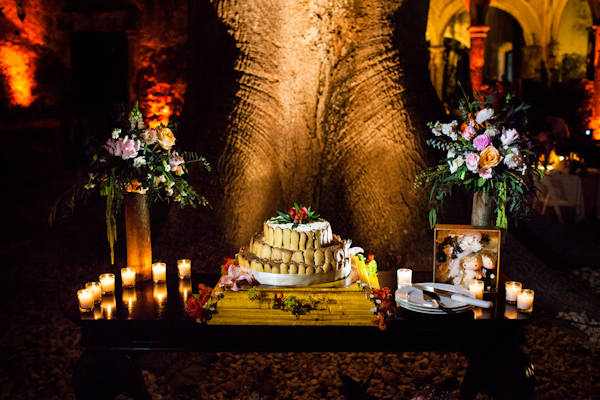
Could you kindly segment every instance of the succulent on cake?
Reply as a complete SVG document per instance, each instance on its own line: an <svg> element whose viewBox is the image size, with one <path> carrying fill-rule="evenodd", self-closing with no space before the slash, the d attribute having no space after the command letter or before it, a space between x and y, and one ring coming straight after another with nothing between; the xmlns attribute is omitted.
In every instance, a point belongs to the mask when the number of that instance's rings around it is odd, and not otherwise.
<svg viewBox="0 0 600 400"><path fill-rule="evenodd" d="M314 221L317 221L320 216L319 214L315 214L315 211L311 211L311 207L305 207L294 202L294 206L290 208L287 214L277 211L278 216L271 219L270 221L277 224L286 224L290 223L293 224L292 229L301 224L307 224Z"/></svg>

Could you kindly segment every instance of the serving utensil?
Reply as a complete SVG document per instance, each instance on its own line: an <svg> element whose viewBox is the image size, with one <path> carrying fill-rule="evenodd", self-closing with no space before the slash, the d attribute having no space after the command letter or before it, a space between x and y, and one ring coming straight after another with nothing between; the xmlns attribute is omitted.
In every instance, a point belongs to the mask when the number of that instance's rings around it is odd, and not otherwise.
<svg viewBox="0 0 600 400"><path fill-rule="evenodd" d="M474 306L484 308L491 308L494 304L490 301L469 297L458 293L441 289L431 287L427 287L427 289L423 289L423 293L433 298L437 297L436 300L439 305L440 296L447 297L453 300L465 303Z"/></svg>

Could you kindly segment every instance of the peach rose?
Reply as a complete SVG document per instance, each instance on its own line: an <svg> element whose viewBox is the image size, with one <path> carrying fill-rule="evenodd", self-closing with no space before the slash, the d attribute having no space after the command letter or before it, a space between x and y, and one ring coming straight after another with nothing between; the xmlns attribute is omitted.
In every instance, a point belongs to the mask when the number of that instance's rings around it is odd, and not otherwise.
<svg viewBox="0 0 600 400"><path fill-rule="evenodd" d="M170 150L175 143L175 137L173 133L169 128L160 126L162 127L156 127L157 141L162 148L166 150Z"/></svg>
<svg viewBox="0 0 600 400"><path fill-rule="evenodd" d="M491 168L496 166L503 160L499 153L497 149L493 146L489 146L482 150L480 156L479 165L483 168L488 169L486 168Z"/></svg>

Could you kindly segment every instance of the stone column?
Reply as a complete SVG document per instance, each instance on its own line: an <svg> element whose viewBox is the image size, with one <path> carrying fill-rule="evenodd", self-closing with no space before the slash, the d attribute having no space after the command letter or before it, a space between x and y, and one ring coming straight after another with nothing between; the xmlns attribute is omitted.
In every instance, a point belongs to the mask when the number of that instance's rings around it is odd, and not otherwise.
<svg viewBox="0 0 600 400"><path fill-rule="evenodd" d="M445 46L430 46L429 49L430 56L429 63L430 78L433 85L439 98L442 99L443 91L444 60L444 56Z"/></svg>
<svg viewBox="0 0 600 400"><path fill-rule="evenodd" d="M485 39L490 28L489 26L482 25L478 26L472 26L468 29L471 38L470 61L470 74L472 89L478 91L481 89L483 79L484 49Z"/></svg>

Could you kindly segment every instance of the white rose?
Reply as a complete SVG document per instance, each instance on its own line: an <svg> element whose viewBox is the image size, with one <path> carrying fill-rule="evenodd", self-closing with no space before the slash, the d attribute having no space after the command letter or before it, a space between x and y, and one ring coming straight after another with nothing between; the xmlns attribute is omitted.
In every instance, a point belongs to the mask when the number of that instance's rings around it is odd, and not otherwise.
<svg viewBox="0 0 600 400"><path fill-rule="evenodd" d="M478 112L476 118L476 122L477 124L481 124L492 117L494 113L494 112L493 108L487 108Z"/></svg>
<svg viewBox="0 0 600 400"><path fill-rule="evenodd" d="M449 163L450 167L450 171L451 173L455 173L460 166L464 164L464 160L463 156L460 156L456 158L451 162Z"/></svg>
<svg viewBox="0 0 600 400"><path fill-rule="evenodd" d="M522 166L524 162L523 157L518 148L513 147L509 149L507 154L504 159L504 162L507 167L511 169L516 169Z"/></svg>
<svg viewBox="0 0 600 400"><path fill-rule="evenodd" d="M487 129L486 129L484 133L487 136L491 138L492 138L498 135L499 133L499 131L495 128L491 127Z"/></svg>

